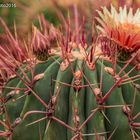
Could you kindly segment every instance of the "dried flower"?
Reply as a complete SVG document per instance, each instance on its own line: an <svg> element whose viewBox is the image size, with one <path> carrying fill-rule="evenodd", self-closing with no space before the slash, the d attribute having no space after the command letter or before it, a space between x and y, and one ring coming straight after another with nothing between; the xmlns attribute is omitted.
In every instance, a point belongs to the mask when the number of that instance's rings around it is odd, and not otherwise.
<svg viewBox="0 0 140 140"><path fill-rule="evenodd" d="M37 59L42 60L42 61L47 59L48 57L48 52L50 45L49 39L44 35L34 26L33 27L33 31L32 46L31 44L33 52L37 58Z"/></svg>
<svg viewBox="0 0 140 140"><path fill-rule="evenodd" d="M17 63L19 66L21 62L22 63L25 59L26 60L28 56L27 57L27 52L26 52L27 50L20 45L22 44L17 38L13 37L8 28L2 19L0 19L0 23L2 26L4 30L4 32L0 38L1 41L0 46L0 53L1 51L0 56L0 80L1 78L0 82L3 81L9 80L7 79L12 76L17 67Z"/></svg>
<svg viewBox="0 0 140 140"><path fill-rule="evenodd" d="M56 42L59 35L59 33L57 29L51 24L50 27L49 34L49 38L50 42Z"/></svg>

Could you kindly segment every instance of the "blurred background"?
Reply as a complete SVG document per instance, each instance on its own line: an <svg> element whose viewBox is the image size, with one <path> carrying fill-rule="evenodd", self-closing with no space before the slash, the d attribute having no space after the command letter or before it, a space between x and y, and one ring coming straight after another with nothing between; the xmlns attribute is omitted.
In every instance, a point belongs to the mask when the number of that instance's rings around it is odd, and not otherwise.
<svg viewBox="0 0 140 140"><path fill-rule="evenodd" d="M37 16L43 13L45 17L48 21L52 23L56 26L63 22L63 17L64 19L68 15L72 17L74 9L73 7L76 6L78 10L79 17L81 17L85 16L88 23L90 23L94 21L94 17L95 17L97 13L96 10L101 8L101 6L105 6L109 7L110 5L111 4L115 6L117 9L120 5L121 6L127 5L127 7L132 7L135 9L139 7L140 7L140 0L0 0L0 16L6 23L12 32L13 32L14 24L15 22L19 36L24 37L28 34L27 33L31 31L32 22L33 23L37 24ZM4 7L2 4L10 4ZM0 32L2 32L2 28L0 26Z"/></svg>

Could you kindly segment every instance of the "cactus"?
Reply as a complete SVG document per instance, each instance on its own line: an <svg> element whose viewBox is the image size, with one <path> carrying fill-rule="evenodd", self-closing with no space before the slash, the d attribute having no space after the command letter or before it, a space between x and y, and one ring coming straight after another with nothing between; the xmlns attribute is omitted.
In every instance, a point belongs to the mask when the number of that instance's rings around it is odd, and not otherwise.
<svg viewBox="0 0 140 140"><path fill-rule="evenodd" d="M102 24L98 27L101 31L95 42L93 38L91 43L86 41L89 40L84 31L84 21L79 29L77 21L76 25L75 32L70 28L70 21L66 26L66 34L60 29L53 27L53 25L46 24L42 24L43 32L40 32L37 28L33 26L33 35L31 43L25 43L24 41L26 47L22 47L22 42L18 41L18 39L13 37L2 20L1 21L7 35L8 44L4 46L0 46L1 53L0 58L1 77L5 77L1 86L1 98L0 129L0 139L13 140L87 140L125 140L140 139L140 118L139 120L140 110L139 106L140 102L140 84L138 67L140 61L132 62L138 58L139 40L140 34L130 28L130 34L128 35L122 26L123 22L119 25L119 18L116 26L111 23L115 23L117 18L126 12L126 8L121 9L119 14L112 6L111 9L112 14L105 8L103 8L103 13L99 11L98 12L101 18L97 18L98 22ZM138 28L138 26L133 26L133 29ZM110 16L115 12L115 16ZM40 22L45 23L44 19ZM26 44L30 44L28 48ZM137 10L137 15L140 13ZM121 28L116 28L118 26Z"/></svg>

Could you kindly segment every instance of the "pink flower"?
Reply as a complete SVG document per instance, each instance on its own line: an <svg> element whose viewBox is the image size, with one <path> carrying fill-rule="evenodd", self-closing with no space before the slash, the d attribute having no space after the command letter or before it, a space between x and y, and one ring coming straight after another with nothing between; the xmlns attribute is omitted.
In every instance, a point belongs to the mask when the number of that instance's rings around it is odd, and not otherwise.
<svg viewBox="0 0 140 140"><path fill-rule="evenodd" d="M131 7L128 12L126 6L123 7L125 8L120 7L119 10L119 12L117 12L115 8L111 5L111 9L110 11L105 7L103 7L103 11L98 11L100 18L96 18L100 25L96 27L98 28L101 34L100 41L101 41L101 45L103 52L107 55L111 55L114 49L114 54L117 49L117 51L118 57L122 59L127 59L132 53L138 51L136 50L140 49L140 11L138 8L135 14L133 14L133 11Z"/></svg>

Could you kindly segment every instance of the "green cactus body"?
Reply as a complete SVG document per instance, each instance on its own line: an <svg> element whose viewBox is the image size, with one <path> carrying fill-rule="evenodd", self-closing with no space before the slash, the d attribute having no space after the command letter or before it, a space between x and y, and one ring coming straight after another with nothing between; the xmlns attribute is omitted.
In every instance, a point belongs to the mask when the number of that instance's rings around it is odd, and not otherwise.
<svg viewBox="0 0 140 140"><path fill-rule="evenodd" d="M127 7L121 8L118 13L112 5L109 12L106 7L102 7L102 12L98 11L99 17L95 18L99 24L95 27L100 33L90 31L91 27L87 28L84 17L81 21L75 4L74 9L75 18L71 22L70 18L73 14L68 14L68 20L64 22L64 19L60 13L58 13L59 17L63 19L64 26L55 27L51 24L41 15L39 19L40 30L33 26L31 38L26 37L29 42L18 40L17 33L13 37L2 19L0 21L5 33L2 39L4 39L0 45L0 119L0 140L136 140L140 139L140 74L137 70L140 66L140 25L140 10L138 9L134 15L132 9L127 10ZM72 24L75 19L75 26Z"/></svg>
<svg viewBox="0 0 140 140"><path fill-rule="evenodd" d="M4 120L7 114L8 118L9 117L12 124L17 118L21 118L21 122L17 126L12 129L11 137L15 140L70 140L77 135L77 137L73 140L95 140L102 139L104 140L110 137L111 140L133 140L131 129L127 115L124 112L122 108L124 106L133 104L134 95L136 98L133 111L132 113L133 115L139 112L139 107L138 107L140 98L139 93L131 83L121 86L114 88L114 89L108 99L103 104L99 104L93 92L94 88L100 88L100 81L101 75L102 77L102 87L101 91L103 96L109 91L114 83L113 77L107 73L104 69L105 66L109 66L108 62L102 63L100 60L96 62L95 69L90 69L88 65L82 60L75 59L64 69L60 68L63 61L64 62L62 58L55 57L53 56L54 59L50 58L45 62L39 63L33 68L35 75L39 74L44 73L43 77L35 82L32 86L32 91L28 92L29 93L22 98L17 100L15 100L26 93L22 91L16 94L4 104L7 112L3 117ZM40 111L48 111L44 105L33 95L33 90L46 104L50 103L52 97L57 97L53 111L51 116L37 123L27 126L26 125L44 117L46 117L46 114L33 114L28 116L24 118L24 115L29 111L37 110ZM6 86L22 88L27 86L17 77L15 77L8 82ZM80 88L74 87L75 78L72 70L73 69L74 73L78 71L82 71L82 76L80 80L81 85L76 86L81 86ZM4 89L3 94L4 98L11 90ZM27 76L32 79L31 73L27 71ZM101 108L105 106L115 106L110 108ZM118 65L116 70L120 71L120 66ZM75 128L79 127L79 133ZM91 115L90 119L88 121L87 118ZM139 119L136 119L136 122L139 122ZM139 134L139 130L135 131ZM102 76L101 74L101 68L102 69ZM20 76L22 77L26 78L22 75ZM85 124L85 119L87 121ZM88 82L90 82L90 86ZM70 128L66 127L69 126Z"/></svg>

